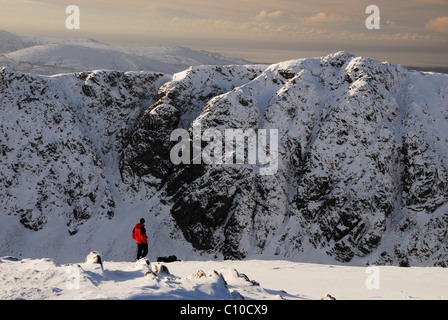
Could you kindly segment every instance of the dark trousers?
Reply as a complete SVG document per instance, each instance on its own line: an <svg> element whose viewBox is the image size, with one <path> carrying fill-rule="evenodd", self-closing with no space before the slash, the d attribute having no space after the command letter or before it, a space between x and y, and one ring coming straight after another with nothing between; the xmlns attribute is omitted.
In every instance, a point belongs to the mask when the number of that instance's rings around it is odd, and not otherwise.
<svg viewBox="0 0 448 320"><path fill-rule="evenodd" d="M148 243L140 243L142 244L137 244L137 260L141 258L145 258L148 253Z"/></svg>

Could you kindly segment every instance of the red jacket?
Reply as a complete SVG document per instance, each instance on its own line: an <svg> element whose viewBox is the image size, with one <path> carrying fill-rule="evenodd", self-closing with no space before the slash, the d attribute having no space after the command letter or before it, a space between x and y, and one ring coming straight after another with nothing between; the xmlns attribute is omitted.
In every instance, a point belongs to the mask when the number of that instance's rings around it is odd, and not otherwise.
<svg viewBox="0 0 448 320"><path fill-rule="evenodd" d="M137 224L136 224L132 232L132 238L139 244L143 243L147 243L146 228L145 230L144 224L139 223Z"/></svg>

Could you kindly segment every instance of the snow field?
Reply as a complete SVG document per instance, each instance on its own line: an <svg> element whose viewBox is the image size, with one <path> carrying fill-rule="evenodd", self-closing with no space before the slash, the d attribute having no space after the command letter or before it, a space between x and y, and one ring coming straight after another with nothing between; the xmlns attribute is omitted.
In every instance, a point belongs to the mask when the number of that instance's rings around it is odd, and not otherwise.
<svg viewBox="0 0 448 320"><path fill-rule="evenodd" d="M157 273L162 265L158 263L151 263L151 266L134 262L121 262L103 261L101 265L87 258L85 263L65 264L56 264L52 259L18 259L4 256L0 261L0 300L85 300L108 299L133 300L237 300L245 299L254 300L319 300L329 294L339 300L446 300L448 296L448 270L443 268L422 268L378 267L378 290L369 285L373 274L365 267L301 263L278 260L212 261L183 261L165 264L169 272Z"/></svg>

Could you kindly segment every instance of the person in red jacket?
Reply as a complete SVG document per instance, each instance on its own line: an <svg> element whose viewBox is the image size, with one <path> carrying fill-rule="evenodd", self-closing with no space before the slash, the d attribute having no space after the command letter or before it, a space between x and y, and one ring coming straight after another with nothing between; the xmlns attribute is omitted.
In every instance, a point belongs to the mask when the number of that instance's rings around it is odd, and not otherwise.
<svg viewBox="0 0 448 320"><path fill-rule="evenodd" d="M145 221L142 217L139 222L141 223L136 224L132 232L132 237L137 243L137 259L135 260L138 260L145 257L148 253L148 247L146 231L145 226Z"/></svg>

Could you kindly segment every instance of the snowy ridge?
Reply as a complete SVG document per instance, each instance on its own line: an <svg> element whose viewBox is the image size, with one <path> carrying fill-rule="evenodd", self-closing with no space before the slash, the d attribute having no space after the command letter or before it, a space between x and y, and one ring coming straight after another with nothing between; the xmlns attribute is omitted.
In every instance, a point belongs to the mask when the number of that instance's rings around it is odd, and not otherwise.
<svg viewBox="0 0 448 320"><path fill-rule="evenodd" d="M147 219L151 258L175 254L181 259L206 259L212 257L239 259L255 257L315 262L370 263L400 265L447 266L448 192L448 75L423 73L342 52L321 58L294 60L268 66L196 66L172 76L149 72L96 71L47 77L24 74L9 68L0 71L1 120L0 135L1 172L0 219L1 255L54 258L58 261L80 261L84 252L99 249L111 262L132 259L135 250L129 231L140 217ZM170 133L177 128L191 129L193 123L200 123L202 128L279 129L279 171L273 176L259 176L253 165L173 165L170 160Z"/></svg>
<svg viewBox="0 0 448 320"><path fill-rule="evenodd" d="M6 31L0 30L0 53L6 53L16 51L24 48L30 45L31 44L27 41L18 36L13 34Z"/></svg>
<svg viewBox="0 0 448 320"><path fill-rule="evenodd" d="M61 39L32 36L19 36L0 30L0 66L7 66L25 72L37 74L48 75L104 69L122 71L145 71L160 72L171 74L182 71L192 65L214 65L237 64L248 64L249 62L242 59L224 57L217 53L202 51L198 51L181 47L118 47L99 42L92 39Z"/></svg>

